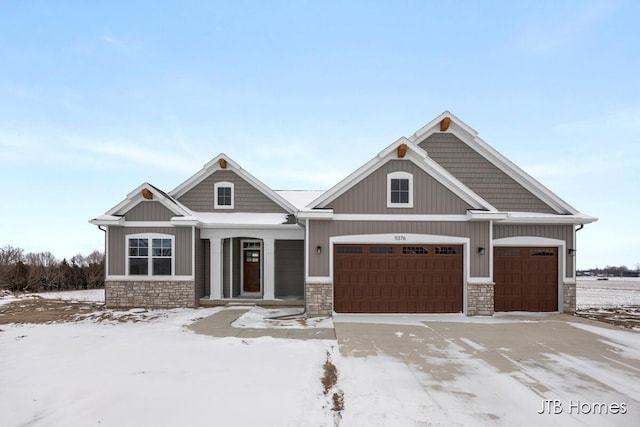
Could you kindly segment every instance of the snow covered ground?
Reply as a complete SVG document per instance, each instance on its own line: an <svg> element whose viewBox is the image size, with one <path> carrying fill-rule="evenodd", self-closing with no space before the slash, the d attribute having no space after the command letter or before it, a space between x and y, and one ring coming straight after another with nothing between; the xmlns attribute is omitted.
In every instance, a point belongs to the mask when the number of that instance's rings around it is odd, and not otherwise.
<svg viewBox="0 0 640 427"><path fill-rule="evenodd" d="M598 280L595 278L578 278L576 288L577 309L640 306L640 278L610 278L607 280Z"/></svg>
<svg viewBox="0 0 640 427"><path fill-rule="evenodd" d="M190 332L185 326L221 308L159 310L137 322L100 321L90 317L78 322L47 324L0 324L0 426L179 426L333 426L339 420L331 410L331 393L325 396L320 379L328 356L338 368L338 388L346 394L341 426L486 425L526 425L553 424L553 418L531 417L531 423L523 423L517 399L548 396L550 390L521 388L527 381L542 380L566 394L597 396L611 391L591 387L579 372L594 372L611 380L610 389L625 390L635 411L640 400L637 376L624 375L619 362L608 363L605 355L598 362L566 357L553 362L564 369L550 369L545 365L528 365L505 348L498 351L523 368L519 376L497 370L469 354L489 354L487 345L475 339L472 333L458 343L446 343L446 353L433 347L424 355L425 371L385 353L360 358L341 355L334 340L295 340L270 338L215 338ZM613 281L578 284L578 305L637 302L635 286L624 290ZM572 322L573 327L595 333L612 351L634 360L640 360L640 333ZM269 328L274 326L288 328L315 327L319 326L286 319L276 325L263 317L272 310L255 309L236 320L234 327ZM103 290L41 294L44 298L62 298L69 301L104 301ZM498 316L492 319L455 316L440 322L466 322L470 327L488 328L515 321ZM413 340L402 328L425 326L414 319L391 322L390 318L372 316L361 321L396 323L392 337ZM431 377L452 362L456 370L455 380L439 382ZM639 414L605 418L610 425L633 425ZM583 417L564 425L597 425L602 419ZM501 418L473 416L492 406ZM544 321L533 315L519 321L522 325ZM129 319L132 311L115 312L111 318ZM496 388L484 401L469 397ZM16 296L0 297L0 305L16 300ZM323 319L321 327L331 327L331 320ZM504 392L514 394L506 401Z"/></svg>

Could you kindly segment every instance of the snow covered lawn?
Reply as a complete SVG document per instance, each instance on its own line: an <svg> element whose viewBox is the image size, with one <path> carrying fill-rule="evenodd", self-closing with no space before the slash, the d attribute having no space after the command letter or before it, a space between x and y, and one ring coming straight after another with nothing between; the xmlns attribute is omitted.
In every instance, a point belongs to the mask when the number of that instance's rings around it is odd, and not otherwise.
<svg viewBox="0 0 640 427"><path fill-rule="evenodd" d="M304 341L276 339L267 337L254 339L215 338L194 334L183 327L213 310L167 310L157 319L136 323L95 323L91 321L43 325L0 325L0 425L5 427L20 426L201 426L326 425L332 424L333 416L327 405L320 381L327 351L334 352L335 341Z"/></svg>
<svg viewBox="0 0 640 427"><path fill-rule="evenodd" d="M221 309L95 311L101 316L80 314L82 320L48 324L13 323L0 325L0 426L192 426L356 426L549 425L636 425L640 410L640 332L614 328L560 315L496 316L492 318L470 318L460 315L428 316L361 316L360 323L349 323L354 333L346 336L338 315L336 330L342 328L341 352L336 341L262 338L216 338L191 332L186 326ZM273 310L253 309L235 321L234 327L264 329L267 336L270 328L297 328L332 327L332 321L264 320ZM627 414L566 416L571 399L591 403L625 404ZM78 293L46 294L46 298L62 298L69 304L75 301L99 305L105 295L101 290ZM536 414L545 399L560 399L566 412L563 416ZM322 382L328 356L337 368L337 383L325 394ZM7 296L0 298L0 313L12 302L28 302L33 296ZM334 396L344 392L344 410L339 418L332 410Z"/></svg>

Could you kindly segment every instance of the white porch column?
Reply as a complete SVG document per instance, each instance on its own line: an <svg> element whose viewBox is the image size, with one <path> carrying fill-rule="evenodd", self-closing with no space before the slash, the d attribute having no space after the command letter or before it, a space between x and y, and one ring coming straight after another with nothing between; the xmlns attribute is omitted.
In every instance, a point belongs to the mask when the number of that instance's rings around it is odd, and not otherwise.
<svg viewBox="0 0 640 427"><path fill-rule="evenodd" d="M222 238L210 238L210 299L214 300L222 298L222 289L223 277L222 260L223 256L222 245Z"/></svg>
<svg viewBox="0 0 640 427"><path fill-rule="evenodd" d="M264 265L263 263L264 275L264 281L263 279L264 290L263 299L270 300L275 298L275 242L273 238L265 238L263 241Z"/></svg>

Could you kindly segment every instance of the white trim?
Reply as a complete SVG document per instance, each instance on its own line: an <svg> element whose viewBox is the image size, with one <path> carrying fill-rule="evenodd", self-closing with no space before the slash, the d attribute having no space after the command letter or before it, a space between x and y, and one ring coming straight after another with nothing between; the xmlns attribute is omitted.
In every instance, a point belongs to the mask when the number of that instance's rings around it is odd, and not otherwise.
<svg viewBox="0 0 640 427"><path fill-rule="evenodd" d="M382 234L369 234L338 236L333 236L329 238L329 279L330 283L334 284L334 245L339 244L392 244L396 245L401 244L454 244L463 246L463 314L468 312L468 294L467 290L470 278L470 237L465 237L436 235L403 233L386 233ZM490 280L492 279L482 278L484 280Z"/></svg>
<svg viewBox="0 0 640 427"><path fill-rule="evenodd" d="M264 289L264 269L263 265L264 261L263 241L260 239L240 239L240 251L241 257L240 264L240 296L251 296L263 298L262 297ZM245 252L250 250L253 251L258 250L260 258L260 275L259 286L260 290L257 292L248 292L244 291L244 274ZM259 247L255 248L244 248L244 243L259 243Z"/></svg>
<svg viewBox="0 0 640 427"><path fill-rule="evenodd" d="M309 204L308 208L314 208L321 207L329 202L334 200L345 193L355 185L363 180L388 161L396 158L396 149L402 144L407 144L408 150L404 159L411 161L429 175L435 179L472 207L476 209L484 209L492 211L498 210L474 192L427 155L426 151L406 138L402 137L383 150L375 157Z"/></svg>
<svg viewBox="0 0 640 427"><path fill-rule="evenodd" d="M387 208L414 208L414 202L413 204L414 197L413 174L405 171L395 171L387 174ZM392 202L392 191L391 186L392 180L408 180L408 203L397 202L397 203Z"/></svg>
<svg viewBox="0 0 640 427"><path fill-rule="evenodd" d="M450 215L408 214L335 214L332 220L339 221L382 221L405 222L428 221L451 222L466 222L470 220L469 215Z"/></svg>
<svg viewBox="0 0 640 427"><path fill-rule="evenodd" d="M439 128L439 124L444 117L449 117L453 121L446 132L454 135L471 148L486 159L491 163L559 213L565 213L578 214L578 211L556 195L531 176L493 148L479 137L477 131L467 125L461 120L448 111L444 111L443 113L414 133L410 139L414 144L419 144L435 133L440 132Z"/></svg>
<svg viewBox="0 0 640 427"><path fill-rule="evenodd" d="M134 282L138 281L143 282L177 281L194 281L195 277L192 275L161 276L145 276L141 275L137 276L110 275L106 277L105 281L127 281Z"/></svg>
<svg viewBox="0 0 640 427"><path fill-rule="evenodd" d="M279 230L264 228L257 228L248 230L247 228L221 228L217 229L211 228L205 228L201 229L201 238L235 238L242 237L256 239L293 240L304 240L304 230L300 227L297 229L289 229Z"/></svg>
<svg viewBox="0 0 640 427"><path fill-rule="evenodd" d="M175 248L175 240L176 236L170 234L160 233L137 233L135 234L126 234L124 240L125 249L124 253L125 259L125 277L142 278L157 278L157 280L172 280L176 277L175 270L176 253ZM129 251L129 243L130 239L148 239L148 255L146 256L148 264L148 275L131 275L129 271L129 262L130 258ZM153 275L153 269L152 240L155 239L171 239L171 275ZM166 257L155 257L158 258L168 258ZM144 258L142 257L133 257L136 258Z"/></svg>
<svg viewBox="0 0 640 427"><path fill-rule="evenodd" d="M313 209L315 210L300 211L296 214L298 219L304 219L325 220L329 220L333 219L334 213L333 209Z"/></svg>
<svg viewBox="0 0 640 427"><path fill-rule="evenodd" d="M105 216L123 215L141 202L148 201L142 195L142 190L147 190L151 192L153 196L152 200L161 203L166 208L177 215L190 216L192 212L187 208L175 200L166 198L162 193L149 183L145 182L126 195L126 199L106 212Z"/></svg>
<svg viewBox="0 0 640 427"><path fill-rule="evenodd" d="M230 237L223 240L228 240L229 242L229 282L228 286L229 286L228 298L233 298L233 275L234 271L233 267L234 259L234 250L233 246L234 238ZM223 257L224 255L224 242L223 244Z"/></svg>
<svg viewBox="0 0 640 427"><path fill-rule="evenodd" d="M231 170L266 196L289 213L293 213L297 211L296 207L241 167L240 165L231 159L226 154L222 153L203 166L201 170L197 172L173 190L169 192L169 195L177 199L193 188L216 171L223 170ZM219 163L222 158L227 162L227 169L222 169Z"/></svg>
<svg viewBox="0 0 640 427"><path fill-rule="evenodd" d="M306 281L307 284L324 284L331 283L333 286L333 280L331 276L307 276Z"/></svg>
<svg viewBox="0 0 640 427"><path fill-rule="evenodd" d="M597 218L579 214L577 215L552 215L538 214L540 215L532 214L523 214L512 212L507 212L507 218L501 221L501 223L518 224L588 224L597 221Z"/></svg>
<svg viewBox="0 0 640 427"><path fill-rule="evenodd" d="M214 183L214 209L234 209L235 194L234 183L226 181L220 181ZM231 188L231 205L219 205L218 192L218 188Z"/></svg>
<svg viewBox="0 0 640 427"><path fill-rule="evenodd" d="M470 285L495 285L495 284L491 278L485 277L469 277L466 282Z"/></svg>

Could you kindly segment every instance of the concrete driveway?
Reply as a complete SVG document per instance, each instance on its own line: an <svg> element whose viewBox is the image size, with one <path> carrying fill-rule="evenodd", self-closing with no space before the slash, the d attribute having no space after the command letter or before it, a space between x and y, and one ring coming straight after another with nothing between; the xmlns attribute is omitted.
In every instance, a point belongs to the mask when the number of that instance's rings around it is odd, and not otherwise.
<svg viewBox="0 0 640 427"><path fill-rule="evenodd" d="M390 400L404 393L403 387L421 387L423 392L410 394L419 401L408 405L407 410L416 412L413 421L419 425L537 425L637 425L640 418L640 333L566 315L551 314L547 315L503 315L491 318L469 318L461 315L425 316L378 316L336 315L334 324L341 354L353 373L358 359L366 358L368 364L379 364L380 381L371 379L371 387L380 387ZM357 405L357 396L352 396L345 389L346 401ZM401 367L389 368L389 358L395 359ZM394 381L398 377L406 377L403 382ZM347 377L344 382L347 389L350 381ZM424 420L424 414L432 414Z"/></svg>

